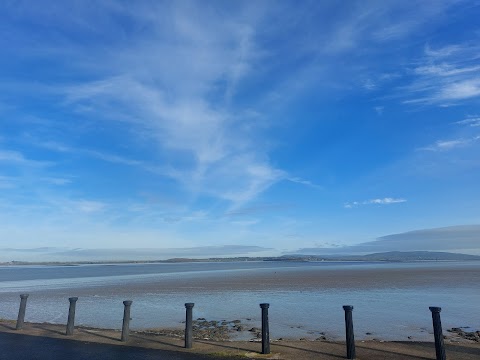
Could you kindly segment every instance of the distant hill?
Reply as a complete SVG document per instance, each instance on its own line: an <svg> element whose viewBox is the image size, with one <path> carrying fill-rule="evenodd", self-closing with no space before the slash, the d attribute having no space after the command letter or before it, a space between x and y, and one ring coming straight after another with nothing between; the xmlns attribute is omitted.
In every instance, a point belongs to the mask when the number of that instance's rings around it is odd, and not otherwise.
<svg viewBox="0 0 480 360"><path fill-rule="evenodd" d="M480 260L480 256L463 254L444 252L415 251L411 252L397 252L376 253L362 256L366 259L371 260L405 261L418 260Z"/></svg>
<svg viewBox="0 0 480 360"><path fill-rule="evenodd" d="M391 252L374 253L365 255L305 255L299 254L282 256L279 259L291 260L296 259L306 261L317 261L321 260L336 261L424 261L447 260L480 260L480 256L454 253L444 252L418 251L406 252L395 251Z"/></svg>
<svg viewBox="0 0 480 360"><path fill-rule="evenodd" d="M189 258L175 258L163 261L166 262L220 262L243 261L385 261L396 262L419 261L455 261L480 260L480 256L445 252L419 251L406 252L396 251L390 252L375 253L364 255L311 255L297 254L285 255L278 257L242 257L220 258L193 259Z"/></svg>
<svg viewBox="0 0 480 360"><path fill-rule="evenodd" d="M480 260L480 256L454 253L442 252L419 251L407 252L394 251L390 252L376 253L364 255L311 255L297 254L285 255L278 257L239 257L196 258L173 258L166 260L135 260L113 261L109 260L101 261L82 261L60 262L35 262L13 261L2 263L0 265L32 265L36 264L45 265L58 265L60 266L82 264L103 264L107 263L112 264L139 263L170 263L193 262L223 262L256 261L288 261L297 262L320 261L374 261L397 262L420 261L455 261Z"/></svg>

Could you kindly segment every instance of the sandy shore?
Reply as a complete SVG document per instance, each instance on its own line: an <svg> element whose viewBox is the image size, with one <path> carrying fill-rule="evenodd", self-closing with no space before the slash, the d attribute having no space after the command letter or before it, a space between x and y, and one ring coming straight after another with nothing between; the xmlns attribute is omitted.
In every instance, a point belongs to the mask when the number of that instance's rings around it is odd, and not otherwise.
<svg viewBox="0 0 480 360"><path fill-rule="evenodd" d="M136 332L132 331L128 343L120 342L120 331L111 329L101 329L81 327L77 327L73 336L65 336L65 325L25 323L23 330L15 331L15 321L0 320L0 333L20 334L38 337L75 340L81 342L86 346L95 343L151 349L156 349L160 351L208 355L218 359L227 358L241 358L250 359L259 358L282 359L336 359L345 358L345 343L327 341L320 339L313 341L285 341L281 340L271 341L271 355L260 355L261 343L251 341L220 341L204 340L210 334L197 331L193 349L183 349L183 331L164 329L153 329ZM367 359L371 360L384 359L435 359L435 351L433 342L394 342L372 341L357 341L356 345L357 353L357 359ZM480 343L465 339L450 332L445 340L447 355L449 359L466 360L480 359ZM227 326L234 329L237 324Z"/></svg>
<svg viewBox="0 0 480 360"><path fill-rule="evenodd" d="M457 268L402 267L398 268L366 268L355 266L350 268L313 268L303 267L295 268L289 267L248 269L236 271L204 271L169 274L152 274L141 278L119 279L121 283L128 282L128 286L119 287L117 282L110 283L105 278L98 284L89 284L85 287L80 287L76 289L78 296L85 296L99 294L107 294L113 291L118 295L137 293L147 293L161 287L162 291L169 293L188 291L248 291L276 289L287 290L306 290L323 288L334 289L357 289L360 283L364 290L390 287L393 283L396 288L410 288L436 285L449 288L457 288L460 277L464 286L476 287L480 281L480 268L476 266L468 266ZM67 289L52 290L46 286L46 290L36 289L37 292L54 292L69 294ZM72 286L76 284L76 279L71 279Z"/></svg>

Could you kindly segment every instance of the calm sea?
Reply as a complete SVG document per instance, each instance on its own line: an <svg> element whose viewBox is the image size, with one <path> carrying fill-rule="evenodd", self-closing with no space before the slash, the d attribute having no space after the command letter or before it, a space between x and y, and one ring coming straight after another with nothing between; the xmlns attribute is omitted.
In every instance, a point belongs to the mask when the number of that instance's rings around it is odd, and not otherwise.
<svg viewBox="0 0 480 360"><path fill-rule="evenodd" d="M195 302L194 318L202 317L208 320L240 320L248 325L259 327L261 316L259 304L263 302L270 303L269 315L272 338L317 338L322 332L330 339L342 339L344 329L342 305L352 305L356 339L408 340L431 340L431 316L428 306L441 306L444 331L451 327L464 327L480 330L480 262L424 262L402 263L308 262L231 262L223 263L128 264L116 265L43 266L0 266L0 318L16 319L20 293L29 293L26 321L37 322L66 323L69 296L78 296L76 324L109 328L120 328L123 314L123 300L133 300L131 327L136 329L161 327L180 328L184 319L184 302ZM249 338L248 332L238 337Z"/></svg>

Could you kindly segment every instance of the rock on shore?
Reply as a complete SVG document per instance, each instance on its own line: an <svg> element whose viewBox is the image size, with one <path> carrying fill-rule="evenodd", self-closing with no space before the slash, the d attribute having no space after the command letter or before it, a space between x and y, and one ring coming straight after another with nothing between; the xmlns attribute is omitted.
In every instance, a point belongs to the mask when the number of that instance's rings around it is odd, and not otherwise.
<svg viewBox="0 0 480 360"><path fill-rule="evenodd" d="M193 321L193 335L194 339L217 341L226 341L231 339L231 335L239 332L246 331L247 327L245 324L242 324L241 320L233 320L229 321L225 320L220 321L212 320L207 320L204 318L199 318ZM149 330L137 331L137 333L148 335L160 335L178 337L184 337L184 329L147 329ZM255 337L259 336L261 330L255 327L247 331L255 333Z"/></svg>
<svg viewBox="0 0 480 360"><path fill-rule="evenodd" d="M462 339L471 340L471 341L480 342L480 331L472 331L470 332L466 331L462 328L458 328L454 327L455 328L448 329L447 331L455 334Z"/></svg>

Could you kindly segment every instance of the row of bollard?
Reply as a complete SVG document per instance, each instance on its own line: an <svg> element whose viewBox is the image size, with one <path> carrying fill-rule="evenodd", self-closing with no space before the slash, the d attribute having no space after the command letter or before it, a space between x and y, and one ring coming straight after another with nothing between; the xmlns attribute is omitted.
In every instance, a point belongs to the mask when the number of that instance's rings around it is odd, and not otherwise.
<svg viewBox="0 0 480 360"><path fill-rule="evenodd" d="M432 314L432 319L434 332L436 356L436 360L446 360L446 356L440 315L441 307L429 307ZM356 359L353 323L353 306L345 305L343 307L345 314L346 352L346 359ZM270 354L270 340L268 315L269 303L262 303L260 306L262 314L262 354ZM188 349L192 348L193 338L193 311L194 303L185 303L186 312L185 331L185 342L184 347ZM123 301L124 307L124 312L121 337L121 342L127 342L129 338L129 330L130 316L132 300ZM75 313L76 303L79 297L72 297L68 299L70 303L66 331L66 335L73 335L74 329ZM28 294L22 294L20 304L16 326L16 330L23 329Z"/></svg>
<svg viewBox="0 0 480 360"><path fill-rule="evenodd" d="M446 360L446 356L440 315L441 309L440 307L428 307L432 315L432 321L433 325L434 333L436 356L436 360ZM356 359L355 346L353 326L353 319L352 314L353 310L353 306L345 305L343 308L345 312L346 343L347 359Z"/></svg>

